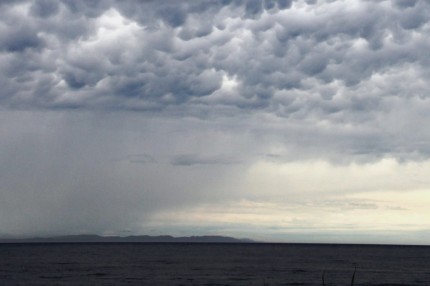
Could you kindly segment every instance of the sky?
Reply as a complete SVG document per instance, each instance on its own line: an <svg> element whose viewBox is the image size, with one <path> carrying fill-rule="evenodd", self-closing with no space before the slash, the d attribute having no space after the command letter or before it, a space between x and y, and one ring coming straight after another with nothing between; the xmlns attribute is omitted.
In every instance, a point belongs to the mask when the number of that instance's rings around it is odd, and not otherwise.
<svg viewBox="0 0 430 286"><path fill-rule="evenodd" d="M284 0L184 0L138 1L92 0L60 1L54 0L4 1L0 6L0 237L21 237L92 233L103 235L225 235L274 242L316 242L430 244L430 113L430 2L409 0L378 1Z"/></svg>

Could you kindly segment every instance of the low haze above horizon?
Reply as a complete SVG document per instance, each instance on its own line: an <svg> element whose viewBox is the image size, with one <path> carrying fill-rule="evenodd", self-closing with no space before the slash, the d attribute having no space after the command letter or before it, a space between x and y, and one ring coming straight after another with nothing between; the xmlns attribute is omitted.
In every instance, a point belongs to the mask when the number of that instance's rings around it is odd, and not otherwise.
<svg viewBox="0 0 430 286"><path fill-rule="evenodd" d="M0 237L52 236L88 233L102 235L221 235L275 242L373 243L430 244L430 56L430 2L410 0L377 1L283 0L207 0L195 1L79 0L73 1L35 0L31 1L0 1Z"/></svg>

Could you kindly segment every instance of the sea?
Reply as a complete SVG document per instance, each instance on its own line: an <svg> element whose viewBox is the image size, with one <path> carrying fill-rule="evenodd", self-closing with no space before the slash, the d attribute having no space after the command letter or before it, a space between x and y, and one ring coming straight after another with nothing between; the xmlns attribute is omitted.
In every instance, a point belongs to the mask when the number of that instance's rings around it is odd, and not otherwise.
<svg viewBox="0 0 430 286"><path fill-rule="evenodd" d="M253 243L224 244L174 243L79 243L72 244L62 243L39 244L0 244L0 285L147 285L156 286L205 285L209 286L234 285L373 285L430 285L430 247L421 246L305 244L275 244Z"/></svg>

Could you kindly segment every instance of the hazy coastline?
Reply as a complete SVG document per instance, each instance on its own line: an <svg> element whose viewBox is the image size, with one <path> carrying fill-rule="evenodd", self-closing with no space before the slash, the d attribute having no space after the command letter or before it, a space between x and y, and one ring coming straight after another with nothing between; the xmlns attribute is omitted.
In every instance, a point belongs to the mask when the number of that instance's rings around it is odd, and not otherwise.
<svg viewBox="0 0 430 286"><path fill-rule="evenodd" d="M91 234L87 234L83 235L69 235L61 236L43 237L21 238L0 238L0 243L255 243L256 241L244 238L239 239L234 237L209 235L203 236L192 236L176 237L168 235L151 236L147 235L125 236L103 236Z"/></svg>

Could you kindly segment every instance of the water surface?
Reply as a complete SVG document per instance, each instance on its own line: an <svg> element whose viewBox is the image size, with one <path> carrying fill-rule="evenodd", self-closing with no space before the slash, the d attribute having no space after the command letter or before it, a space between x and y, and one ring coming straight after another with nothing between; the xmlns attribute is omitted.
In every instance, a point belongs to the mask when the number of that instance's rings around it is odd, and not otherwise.
<svg viewBox="0 0 430 286"><path fill-rule="evenodd" d="M105 243L101 244L0 244L0 285L150 285L165 286L182 285L321 285L323 271L326 285L350 285L355 264L357 268L354 285L430 285L430 247L416 246L327 245L287 244L136 244L121 243L117 244Z"/></svg>

